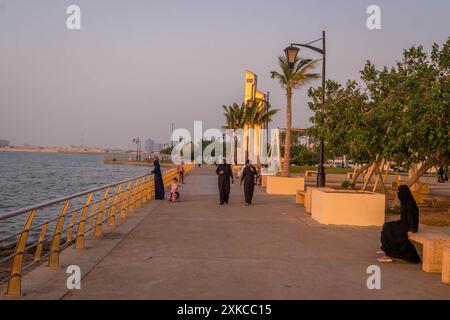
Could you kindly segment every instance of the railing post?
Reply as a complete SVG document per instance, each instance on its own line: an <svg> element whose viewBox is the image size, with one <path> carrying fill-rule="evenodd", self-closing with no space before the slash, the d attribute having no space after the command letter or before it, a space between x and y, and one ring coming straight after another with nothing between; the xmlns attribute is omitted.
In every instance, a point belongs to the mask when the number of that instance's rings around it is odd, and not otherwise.
<svg viewBox="0 0 450 320"><path fill-rule="evenodd" d="M44 243L44 241L48 226L48 222L42 226L42 227L35 253L34 261L35 263L39 263L40 261Z"/></svg>
<svg viewBox="0 0 450 320"><path fill-rule="evenodd" d="M153 189L154 191L153 181L154 181L153 177L149 177L149 183L147 196L150 201L152 199Z"/></svg>
<svg viewBox="0 0 450 320"><path fill-rule="evenodd" d="M143 201L143 192L146 182L145 176L144 178L142 178L141 182L138 188L138 193L137 197L136 208L140 208Z"/></svg>
<svg viewBox="0 0 450 320"><path fill-rule="evenodd" d="M130 200L128 207L128 213L130 213L130 214L134 212L134 209L136 197L136 192L139 181L139 178L138 178L135 183L131 191L131 195Z"/></svg>
<svg viewBox="0 0 450 320"><path fill-rule="evenodd" d="M84 248L85 238L85 224L89 206L93 196L93 192L92 192L88 195L85 206L83 208L82 212L80 216L80 219L77 230L77 234L75 248L78 249L82 249Z"/></svg>
<svg viewBox="0 0 450 320"><path fill-rule="evenodd" d="M121 204L121 208L119 217L120 219L124 219L126 218L128 198L130 190L131 185L132 181L128 182L125 192L124 191Z"/></svg>
<svg viewBox="0 0 450 320"><path fill-rule="evenodd" d="M11 264L10 269L10 280L9 278L6 294L8 296L21 296L21 287L22 269L24 258L26 244L28 235L34 218L37 210L32 210L29 214L27 219L24 225L23 230L19 237Z"/></svg>
<svg viewBox="0 0 450 320"><path fill-rule="evenodd" d="M95 229L94 235L95 237L99 237L103 234L102 233L103 216L105 205L106 204L109 192L109 188L107 188L103 197L103 199L101 202L99 210L97 214L96 224Z"/></svg>
<svg viewBox="0 0 450 320"><path fill-rule="evenodd" d="M97 202L96 202L92 204L91 210L91 214L87 216L88 224L88 231L94 232L93 231L94 218L96 218L97 212Z"/></svg>
<svg viewBox="0 0 450 320"><path fill-rule="evenodd" d="M50 249L50 255L48 261L48 267L53 268L60 268L59 259L60 247L62 231L64 224L65 219L68 209L70 205L70 200L66 200L56 223Z"/></svg>
<svg viewBox="0 0 450 320"><path fill-rule="evenodd" d="M147 179L145 187L143 191L144 202L146 203L150 200L148 191L150 184L151 178L149 177L151 176L147 177Z"/></svg>
<svg viewBox="0 0 450 320"><path fill-rule="evenodd" d="M114 197L112 207L110 208L110 212L109 216L108 225L112 226L116 225L116 221L115 217L117 205L118 196L119 197L121 192L122 184L120 184L117 189Z"/></svg>
<svg viewBox="0 0 450 320"><path fill-rule="evenodd" d="M66 238L66 242L67 244L71 244L72 242L72 234L76 217L78 213L78 211L74 211L73 213L72 211L71 217L69 221L69 226L67 232Z"/></svg>

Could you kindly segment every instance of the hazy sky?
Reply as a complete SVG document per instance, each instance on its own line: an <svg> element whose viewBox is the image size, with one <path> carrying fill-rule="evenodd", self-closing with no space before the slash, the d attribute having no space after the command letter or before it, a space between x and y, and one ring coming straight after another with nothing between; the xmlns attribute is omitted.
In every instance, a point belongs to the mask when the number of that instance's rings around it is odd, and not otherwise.
<svg viewBox="0 0 450 320"><path fill-rule="evenodd" d="M402 49L421 43L428 49L434 41L441 43L450 35L450 0L413 1L409 0L331 0L327 1L247 0L132 1L92 0L42 0L38 1L0 0L0 136L18 145L25 143L44 146L79 144L82 131L86 146L133 148L132 137L152 138L159 142L169 142L171 121L178 127L192 129L194 120L204 120L204 127L220 127L223 123L221 105L243 101L244 72L246 68L258 74L259 90L270 91L272 104L282 109L272 125L285 127L285 96L275 80L270 79L269 72L277 68L276 59L290 42L307 42L320 37L322 29L327 31L327 78L342 80L357 78L364 62L369 58L379 66L392 64L401 57ZM305 88L294 96L293 122L295 126L307 126L309 115ZM374 3L381 7L382 30L369 31L366 27L366 7ZM71 31L66 28L66 9L71 3L81 6L81 30ZM312 51L303 51L302 56L320 58Z"/></svg>

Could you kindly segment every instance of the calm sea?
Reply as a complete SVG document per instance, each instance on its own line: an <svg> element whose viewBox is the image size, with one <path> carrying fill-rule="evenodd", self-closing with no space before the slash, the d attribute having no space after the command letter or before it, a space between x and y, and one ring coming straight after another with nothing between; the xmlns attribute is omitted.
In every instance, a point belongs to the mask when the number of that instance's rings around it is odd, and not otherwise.
<svg viewBox="0 0 450 320"><path fill-rule="evenodd" d="M119 181L151 172L151 167L103 164L103 155L48 153L12 153L0 152L0 213L7 212L86 190L99 186ZM0 220L0 237L5 234L5 225Z"/></svg>

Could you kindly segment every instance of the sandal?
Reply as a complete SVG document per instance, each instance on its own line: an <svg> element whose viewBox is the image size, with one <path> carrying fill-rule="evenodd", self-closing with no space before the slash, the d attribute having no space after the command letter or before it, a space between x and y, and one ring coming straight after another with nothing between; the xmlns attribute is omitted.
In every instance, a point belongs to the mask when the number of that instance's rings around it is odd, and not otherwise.
<svg viewBox="0 0 450 320"><path fill-rule="evenodd" d="M377 258L377 261L380 262L393 262L393 259L387 256L385 256L383 257Z"/></svg>

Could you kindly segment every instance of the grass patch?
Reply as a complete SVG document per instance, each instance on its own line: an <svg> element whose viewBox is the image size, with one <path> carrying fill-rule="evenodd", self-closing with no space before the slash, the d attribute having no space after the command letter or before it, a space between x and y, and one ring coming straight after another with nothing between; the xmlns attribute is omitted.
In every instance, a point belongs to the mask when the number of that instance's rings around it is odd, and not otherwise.
<svg viewBox="0 0 450 320"><path fill-rule="evenodd" d="M350 173L354 171L354 169L350 168L342 168L326 167L325 170L326 173L335 174L343 174ZM290 168L290 172L293 173L305 173L305 171L317 171L317 168L313 166L291 166Z"/></svg>

